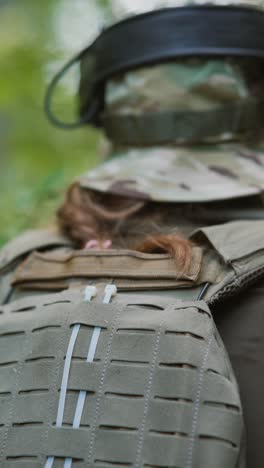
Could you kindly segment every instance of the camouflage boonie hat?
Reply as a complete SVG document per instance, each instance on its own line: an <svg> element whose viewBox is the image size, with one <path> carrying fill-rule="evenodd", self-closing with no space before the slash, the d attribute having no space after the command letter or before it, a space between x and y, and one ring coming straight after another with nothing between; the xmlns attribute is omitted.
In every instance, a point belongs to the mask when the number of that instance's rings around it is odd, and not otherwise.
<svg viewBox="0 0 264 468"><path fill-rule="evenodd" d="M223 144L212 146L206 146L198 148L164 148L129 150L124 153L82 176L79 181L82 187L141 199L148 199L165 202L201 202L221 200L259 194L264 191L264 151L251 149L238 144Z"/></svg>
<svg viewBox="0 0 264 468"><path fill-rule="evenodd" d="M143 199L167 202L200 202L221 200L260 194L264 189L264 144L253 145L242 143L240 134L234 132L220 133L213 140L202 139L194 144L187 141L175 141L163 146L153 146L121 147L114 143L109 154L110 160L80 178L81 186L95 190ZM178 61L146 67L131 71L108 82L106 88L105 105L108 116L139 116L155 112L176 110L186 112L213 111L224 105L240 103L253 95L245 73L250 64L247 59L215 58L189 58ZM202 0L149 0L145 2L138 0L111 0L114 18L119 21L127 16L166 7L212 4L218 5L247 6L264 10L264 0L217 0L209 2Z"/></svg>

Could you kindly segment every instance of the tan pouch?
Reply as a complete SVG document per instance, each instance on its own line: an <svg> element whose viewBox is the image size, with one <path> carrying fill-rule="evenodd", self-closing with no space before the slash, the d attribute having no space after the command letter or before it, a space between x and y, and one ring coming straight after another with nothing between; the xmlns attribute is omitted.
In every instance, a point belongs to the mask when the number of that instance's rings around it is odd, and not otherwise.
<svg viewBox="0 0 264 468"><path fill-rule="evenodd" d="M237 294L240 290L244 289L254 283L259 279L264 276L264 221L243 221L239 222L233 222L196 230L191 239L197 243L209 252L213 250L218 254L219 260L225 267L225 275L219 275L218 280L208 291L205 298L208 302L213 303L231 295Z"/></svg>

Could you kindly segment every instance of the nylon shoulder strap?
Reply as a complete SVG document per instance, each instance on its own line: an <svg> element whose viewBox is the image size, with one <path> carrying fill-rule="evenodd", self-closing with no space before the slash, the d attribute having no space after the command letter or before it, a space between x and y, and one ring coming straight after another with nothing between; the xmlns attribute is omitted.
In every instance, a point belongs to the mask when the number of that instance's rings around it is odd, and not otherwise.
<svg viewBox="0 0 264 468"><path fill-rule="evenodd" d="M22 234L15 239L6 244L0 251L0 304L3 304L11 291L11 277L15 268L20 260L35 250L48 248L50 247L71 246L71 241L58 233L50 230L31 230Z"/></svg>

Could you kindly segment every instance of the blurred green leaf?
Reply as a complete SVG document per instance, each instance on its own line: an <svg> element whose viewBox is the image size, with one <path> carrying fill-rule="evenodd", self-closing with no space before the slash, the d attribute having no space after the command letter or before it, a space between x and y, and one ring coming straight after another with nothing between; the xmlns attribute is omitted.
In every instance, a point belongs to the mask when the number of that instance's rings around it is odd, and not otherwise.
<svg viewBox="0 0 264 468"><path fill-rule="evenodd" d="M55 13L63 6L63 0L46 0L42 2L33 0L0 1L0 169L0 218L1 222L0 245L25 229L49 224L54 221L54 214L63 197L64 189L77 175L93 166L97 160L97 144L98 136L95 131L84 129L73 132L62 131L52 127L46 120L42 107L44 93L51 74L50 69L56 69L64 58L61 49L61 44L56 43ZM70 104L69 94L65 88L61 95L65 113ZM106 3L100 0L97 7L103 7Z"/></svg>

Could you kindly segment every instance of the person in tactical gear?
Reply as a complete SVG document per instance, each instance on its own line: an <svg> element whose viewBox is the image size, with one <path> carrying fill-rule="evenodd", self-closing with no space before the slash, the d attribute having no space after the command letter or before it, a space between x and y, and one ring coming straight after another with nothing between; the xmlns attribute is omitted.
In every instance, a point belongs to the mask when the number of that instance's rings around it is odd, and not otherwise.
<svg viewBox="0 0 264 468"><path fill-rule="evenodd" d="M146 10L136 1L129 9L125 0L112 0L115 23L100 34L94 43L73 59L53 81L47 95L46 108L53 123L60 123L50 114L49 103L54 87L67 68L79 59L81 67L80 95L80 122L66 127L88 124L102 128L111 144L107 161L83 176L69 188L64 202L58 211L58 232L32 231L10 242L0 254L0 467L11 468L91 467L260 468L264 462L262 438L264 377L262 372L264 343L263 323L264 281L263 192L264 184L263 109L264 9L261 0L199 1L151 0Z"/></svg>

